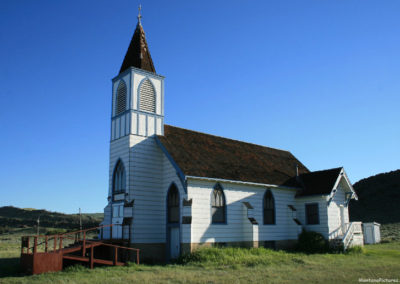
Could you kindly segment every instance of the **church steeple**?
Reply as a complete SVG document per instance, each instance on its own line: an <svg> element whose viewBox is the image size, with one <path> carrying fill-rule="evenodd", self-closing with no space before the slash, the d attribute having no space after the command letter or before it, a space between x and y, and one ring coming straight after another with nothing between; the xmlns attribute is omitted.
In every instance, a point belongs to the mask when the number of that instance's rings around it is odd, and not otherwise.
<svg viewBox="0 0 400 284"><path fill-rule="evenodd" d="M123 62L120 69L120 73L121 73L130 67L134 67L155 73L156 73L155 69L145 37L145 33L141 24L141 16L140 12L141 8L140 6L139 9L138 22L133 36Z"/></svg>

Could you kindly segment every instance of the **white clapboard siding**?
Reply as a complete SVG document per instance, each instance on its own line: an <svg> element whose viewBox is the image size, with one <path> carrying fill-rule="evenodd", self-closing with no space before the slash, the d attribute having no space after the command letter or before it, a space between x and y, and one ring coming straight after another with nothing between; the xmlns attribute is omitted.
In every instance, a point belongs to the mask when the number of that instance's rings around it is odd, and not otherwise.
<svg viewBox="0 0 400 284"><path fill-rule="evenodd" d="M308 197L296 198L297 219L298 218L302 224L304 229L308 231L313 231L321 233L327 239L329 234L328 223L327 204L327 200L326 196L312 196ZM318 203L319 213L319 224L311 225L306 225L305 204Z"/></svg>
<svg viewBox="0 0 400 284"><path fill-rule="evenodd" d="M131 136L130 161L129 181L131 185L129 189L130 194L130 198L135 200L134 207L134 216L132 230L132 243L164 243L166 240L166 201L168 188L174 181L180 192L182 201L183 193L183 189L176 175L176 171L160 149L153 137L145 138L137 136Z"/></svg>
<svg viewBox="0 0 400 284"><path fill-rule="evenodd" d="M211 242L251 241L253 238L253 229L251 224L247 218L247 211L242 202L249 202L254 208L254 215L259 224L258 240L284 240L297 238L297 226L288 214L287 205L294 203L295 190L271 189L275 199L276 217L276 225L263 225L263 199L266 189L265 187L257 186L241 185L221 182L224 191L227 207L227 224L211 224L211 205L210 200L212 191L216 182L203 181L190 179L188 185L188 197L193 199L192 214L191 238L194 243Z"/></svg>
<svg viewBox="0 0 400 284"><path fill-rule="evenodd" d="M109 194L111 194L112 186L112 180L113 172L118 161L118 159L122 161L125 168L125 171L127 171L129 166L129 137L127 136L120 139L112 141L110 145L109 176ZM127 173L125 176L127 178L126 182L126 186L128 189L129 185L129 181Z"/></svg>
<svg viewBox="0 0 400 284"><path fill-rule="evenodd" d="M162 160L163 162L163 154L153 138L141 138L137 136L132 136L131 140L130 159L131 166L129 171L130 189L130 197L135 200L134 207L134 213L132 241L134 243L164 242L164 236L159 228L163 225L163 220L161 216L162 212L162 204L160 191L162 191L162 180L161 176L163 171ZM154 228L149 228L147 224L152 224Z"/></svg>
<svg viewBox="0 0 400 284"><path fill-rule="evenodd" d="M328 207L328 213L329 219L328 217L329 232L330 234L336 230L341 226L341 211L340 206L342 205L344 209L344 223L349 223L348 207L345 201L345 193L347 186L343 177L342 177L337 188L337 190L333 198Z"/></svg>

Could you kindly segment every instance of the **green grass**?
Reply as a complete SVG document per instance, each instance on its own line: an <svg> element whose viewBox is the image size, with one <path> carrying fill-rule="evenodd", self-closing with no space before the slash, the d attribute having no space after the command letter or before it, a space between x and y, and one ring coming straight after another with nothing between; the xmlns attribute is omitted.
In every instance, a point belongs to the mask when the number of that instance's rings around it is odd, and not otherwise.
<svg viewBox="0 0 400 284"><path fill-rule="evenodd" d="M6 236L0 235L0 283L118 283L123 282L142 283L247 283L358 283L358 278L381 278L400 279L400 242L393 242L366 246L362 249L357 248L345 254L314 254L310 255L280 251L274 251L262 248L258 249L224 248L204 248L190 255L183 256L176 264L162 265L139 265L131 264L125 267L99 267L91 270L81 266L68 267L65 271L32 276L21 275L18 269L19 245L18 236L24 234L22 232L13 236Z"/></svg>

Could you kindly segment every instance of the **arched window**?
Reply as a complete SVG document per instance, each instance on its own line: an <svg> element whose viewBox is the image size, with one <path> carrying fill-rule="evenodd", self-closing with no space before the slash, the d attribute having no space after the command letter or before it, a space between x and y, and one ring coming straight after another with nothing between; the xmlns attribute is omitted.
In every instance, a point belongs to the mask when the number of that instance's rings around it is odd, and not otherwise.
<svg viewBox="0 0 400 284"><path fill-rule="evenodd" d="M226 213L225 215L226 208L225 197L223 191L223 190L220 184L216 184L213 191L211 196L212 216L212 223L225 223L226 221Z"/></svg>
<svg viewBox="0 0 400 284"><path fill-rule="evenodd" d="M272 194L271 190L267 190L264 196L263 204L264 216L264 224L275 224L275 205L274 198Z"/></svg>
<svg viewBox="0 0 400 284"><path fill-rule="evenodd" d="M122 161L118 161L118 162L114 170L113 177L113 193L118 193L125 192L125 172L124 167Z"/></svg>
<svg viewBox="0 0 400 284"><path fill-rule="evenodd" d="M180 214L179 209L180 208L179 201L179 193L177 188L175 184L172 184L169 189L168 194L167 200L168 212L168 222L171 223L179 223L179 218Z"/></svg>
<svg viewBox="0 0 400 284"><path fill-rule="evenodd" d="M115 115L117 115L125 111L126 110L127 98L127 88L125 82L122 80L121 80L117 88L116 99Z"/></svg>
<svg viewBox="0 0 400 284"><path fill-rule="evenodd" d="M147 79L141 84L140 89L140 101L139 106L141 111L151 112L154 113L155 111L155 91L153 86L151 82Z"/></svg>

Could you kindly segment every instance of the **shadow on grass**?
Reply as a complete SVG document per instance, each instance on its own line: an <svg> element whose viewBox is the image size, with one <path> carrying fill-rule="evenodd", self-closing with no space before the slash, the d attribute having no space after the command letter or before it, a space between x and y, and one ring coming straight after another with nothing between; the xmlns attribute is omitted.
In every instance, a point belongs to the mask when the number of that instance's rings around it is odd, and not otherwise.
<svg viewBox="0 0 400 284"><path fill-rule="evenodd" d="M20 264L20 259L18 258L1 258L0 261L0 278L8 277L12 277L25 276L25 275L21 269Z"/></svg>

